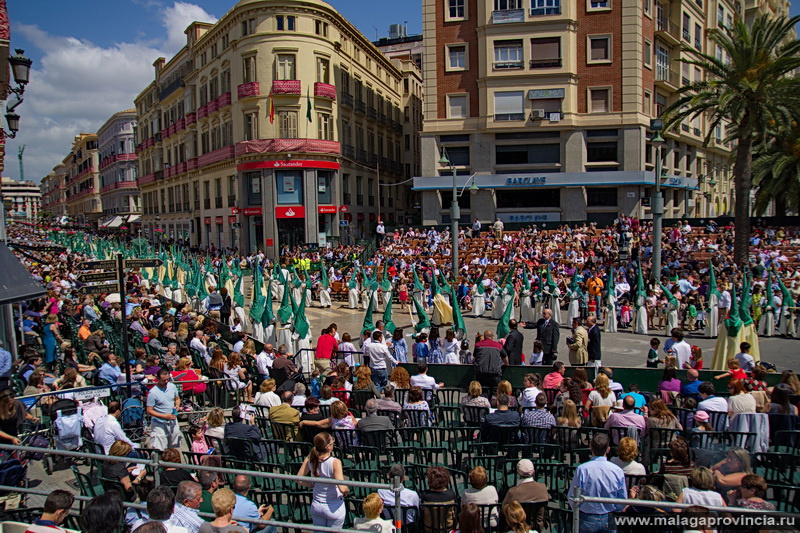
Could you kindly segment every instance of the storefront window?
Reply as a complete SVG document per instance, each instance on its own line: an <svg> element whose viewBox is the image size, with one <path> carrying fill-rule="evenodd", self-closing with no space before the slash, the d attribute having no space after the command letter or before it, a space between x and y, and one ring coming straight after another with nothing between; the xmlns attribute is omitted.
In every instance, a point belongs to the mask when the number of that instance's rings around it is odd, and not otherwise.
<svg viewBox="0 0 800 533"><path fill-rule="evenodd" d="M282 205L291 204L303 204L303 176L302 171L277 171L277 203Z"/></svg>
<svg viewBox="0 0 800 533"><path fill-rule="evenodd" d="M617 206L617 190L613 188L592 188L586 187L587 203L587 207L610 207Z"/></svg>
<svg viewBox="0 0 800 533"><path fill-rule="evenodd" d="M509 208L553 207L557 208L560 207L560 189L551 189L533 189L521 190L517 189L509 190L497 190L496 195L498 209Z"/></svg>
<svg viewBox="0 0 800 533"><path fill-rule="evenodd" d="M332 198L331 184L332 178L332 171L323 171L321 170L317 172L317 185L318 203L322 205L333 203Z"/></svg>

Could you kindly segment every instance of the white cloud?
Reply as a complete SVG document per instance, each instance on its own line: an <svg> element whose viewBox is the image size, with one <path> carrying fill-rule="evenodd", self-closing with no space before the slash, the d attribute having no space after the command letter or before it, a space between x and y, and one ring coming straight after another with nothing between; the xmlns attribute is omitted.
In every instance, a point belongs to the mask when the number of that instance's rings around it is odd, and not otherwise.
<svg viewBox="0 0 800 533"><path fill-rule="evenodd" d="M133 107L133 99L153 80L154 72L152 64L159 56L172 57L185 43L184 29L194 20L213 22L217 19L196 5L182 2L176 2L160 12L166 35L158 41L138 42L120 42L107 47L101 47L89 41L75 37L52 35L35 26L19 24L13 27L44 54L33 66L30 82L24 96L24 103L15 111L22 116L20 131L16 139L7 141L4 175L19 178L16 156L19 145L26 145L24 158L26 178L37 182L65 157L75 136L80 133L96 131L114 112Z"/></svg>

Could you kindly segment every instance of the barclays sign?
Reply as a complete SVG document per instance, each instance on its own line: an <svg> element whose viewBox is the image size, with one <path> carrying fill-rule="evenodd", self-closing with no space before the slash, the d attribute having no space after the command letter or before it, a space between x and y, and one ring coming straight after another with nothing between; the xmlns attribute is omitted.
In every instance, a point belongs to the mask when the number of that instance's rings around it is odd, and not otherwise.
<svg viewBox="0 0 800 533"><path fill-rule="evenodd" d="M545 176L534 176L532 177L510 177L506 179L505 186L523 186L542 185L546 185L547 179Z"/></svg>

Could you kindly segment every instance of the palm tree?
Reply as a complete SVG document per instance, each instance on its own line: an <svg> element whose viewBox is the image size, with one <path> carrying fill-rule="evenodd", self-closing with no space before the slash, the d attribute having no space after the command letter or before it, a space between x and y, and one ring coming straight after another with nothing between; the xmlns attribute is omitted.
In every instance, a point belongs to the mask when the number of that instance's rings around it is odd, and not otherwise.
<svg viewBox="0 0 800 533"><path fill-rule="evenodd" d="M739 265L747 264L750 233L750 193L752 186L752 151L768 127L790 122L791 108L800 106L800 80L792 75L800 66L800 42L794 39L794 27L800 20L800 16L775 18L764 15L754 20L750 28L740 17L732 26L714 32L710 38L724 52L721 59L692 48L684 48L690 57L680 61L702 68L706 73L706 79L683 86L678 92L680 98L665 111L667 128L674 127L685 121L705 115L707 122L707 132L704 142L707 146L717 125L728 125L726 140L735 142L735 159L733 173L735 188L735 223L734 258Z"/></svg>
<svg viewBox="0 0 800 533"><path fill-rule="evenodd" d="M753 163L753 185L757 187L755 198L755 214L759 215L765 211L771 200L775 199L778 205L787 207L796 212L800 211L800 127L796 122L792 122L791 127L782 130L770 135L762 147Z"/></svg>

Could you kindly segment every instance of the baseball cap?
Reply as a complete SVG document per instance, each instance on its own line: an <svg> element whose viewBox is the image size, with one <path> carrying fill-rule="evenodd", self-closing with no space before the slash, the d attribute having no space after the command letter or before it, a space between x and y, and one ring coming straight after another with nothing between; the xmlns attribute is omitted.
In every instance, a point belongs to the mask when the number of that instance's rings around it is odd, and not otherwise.
<svg viewBox="0 0 800 533"><path fill-rule="evenodd" d="M694 416L694 419L697 421L704 422L708 422L709 418L709 416L707 412L703 411L697 411Z"/></svg>
<svg viewBox="0 0 800 533"><path fill-rule="evenodd" d="M527 459L523 459L518 462L517 467L517 472L520 476L527 477L531 477L534 472L534 467L533 462Z"/></svg>

